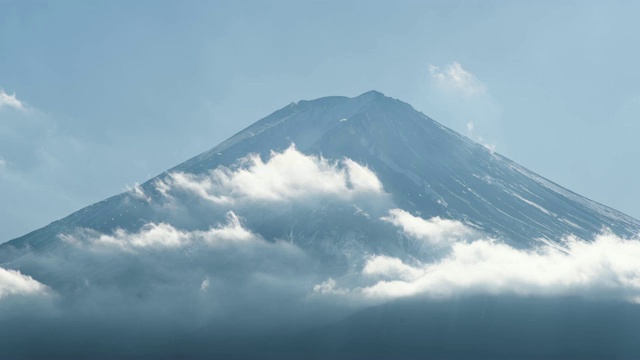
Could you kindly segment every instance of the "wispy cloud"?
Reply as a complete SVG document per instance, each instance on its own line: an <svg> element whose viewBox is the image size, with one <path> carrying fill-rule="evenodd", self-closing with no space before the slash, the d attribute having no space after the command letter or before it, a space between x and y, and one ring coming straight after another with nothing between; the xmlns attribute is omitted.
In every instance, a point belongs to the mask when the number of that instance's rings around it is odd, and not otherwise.
<svg viewBox="0 0 640 360"><path fill-rule="evenodd" d="M486 94L486 86L474 75L462 67L460 63L456 62L449 63L442 68L431 64L429 64L429 71L431 78L437 86L445 90L458 92L463 95L469 96L482 95Z"/></svg>
<svg viewBox="0 0 640 360"><path fill-rule="evenodd" d="M454 61L441 67L430 64L428 65L429 75L429 86L430 96L433 102L432 107L442 107L452 123L448 124L461 133L466 132L467 136L487 148L490 152L494 152L496 148L496 142L501 136L500 120L502 111L498 103L488 91L488 86L474 74L464 68L459 62Z"/></svg>
<svg viewBox="0 0 640 360"><path fill-rule="evenodd" d="M10 95L7 93L1 88L0 89L0 109L5 108L12 108L18 110L25 110L26 108L24 104L18 99L17 100L16 94Z"/></svg>

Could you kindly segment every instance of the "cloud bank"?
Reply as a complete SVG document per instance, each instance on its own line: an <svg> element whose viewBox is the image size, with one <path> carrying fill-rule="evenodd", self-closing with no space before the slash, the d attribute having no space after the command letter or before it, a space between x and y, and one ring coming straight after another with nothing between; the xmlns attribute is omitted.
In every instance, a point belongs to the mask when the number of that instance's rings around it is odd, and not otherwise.
<svg viewBox="0 0 640 360"><path fill-rule="evenodd" d="M350 288L338 286L335 280L318 285L313 291L321 294L346 295L378 300L423 296L434 298L444 298L467 295L563 296L579 296L640 302L640 243L640 239L623 239L611 234L602 234L593 241L586 241L573 237L568 237L558 244L544 244L532 249L518 249L494 239L478 238L478 234L460 222L435 218L425 220L394 208L386 220L400 228L405 235L437 244L446 244L449 249L445 254L429 261L413 259L411 263L386 255L371 256L362 268L359 283L374 280L373 284Z"/></svg>
<svg viewBox="0 0 640 360"><path fill-rule="evenodd" d="M17 300L0 299L0 316L0 333L14 329L22 330L21 341L32 343L34 323L65 340L85 344L93 351L97 345L120 351L166 346L165 354L197 354L189 347L195 343L202 349L224 349L230 336L249 340L248 331L260 338L286 328L293 332L337 321L368 306L411 297L425 306L443 299L481 295L501 299L507 298L579 296L583 298L640 302L640 241L603 234L591 243L571 237L554 246L544 244L532 249L519 249L486 237L459 221L437 217L425 219L389 204L379 180L371 170L348 159L334 162L319 157L304 155L292 147L282 152L273 152L267 161L250 155L234 166L216 169L203 175L176 173L155 184L135 185L111 214L117 214L122 204L132 205L128 210L142 209L132 226L112 230L66 229L47 252L36 253L27 248L6 249L14 265L23 263L22 272L0 269L0 296ZM56 299L38 308L23 300L29 295L48 293L49 289ZM39 338L37 344L64 354L75 345ZM21 355L29 348L0 335L0 348L12 347ZM153 218L147 210L156 206L163 208L162 218ZM168 198L179 207L162 207ZM47 318L54 319L47 325L42 322Z"/></svg>
<svg viewBox="0 0 640 360"><path fill-rule="evenodd" d="M640 241L621 239L611 235L601 235L593 243L571 238L565 240L565 250L547 246L531 250L520 250L495 241L483 240L453 245L451 253L435 263L410 266L403 263L388 266L390 260L374 258L367 263L365 275L395 277L395 280L384 280L361 290L365 296L393 298L423 294L432 297L447 297L468 294L505 294L547 296L581 295L614 299L622 299L634 302L640 301L640 264L637 260L640 255Z"/></svg>

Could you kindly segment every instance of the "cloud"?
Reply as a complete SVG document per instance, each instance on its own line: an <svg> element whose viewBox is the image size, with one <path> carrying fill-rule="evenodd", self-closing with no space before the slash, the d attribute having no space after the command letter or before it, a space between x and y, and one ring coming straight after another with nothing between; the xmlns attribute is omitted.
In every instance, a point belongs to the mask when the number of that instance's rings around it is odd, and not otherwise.
<svg viewBox="0 0 640 360"><path fill-rule="evenodd" d="M133 187L128 186L130 185L125 184L125 188L128 193L134 198L146 201L146 202L150 202L151 198L147 195L145 193L143 189L140 185L139 183L135 182Z"/></svg>
<svg viewBox="0 0 640 360"><path fill-rule="evenodd" d="M292 330L307 329L336 321L366 306L399 298L418 297L424 300L479 294L535 296L581 295L640 301L640 241L621 239L604 235L591 244L570 237L560 248L517 249L483 236L461 222L437 217L426 220L375 198L380 209L368 216L356 204L323 202L321 221L316 222L318 209L275 202L310 196L349 197L382 192L382 185L370 170L347 159L336 163L301 154L291 148L281 153L273 153L267 162L249 157L236 167L221 169L222 179L206 175L212 185L197 187L201 192L180 188L172 181L162 182L169 197L181 191L200 196L228 197L228 202L206 203L202 209L189 202L188 218L201 217L207 222L180 224L172 208L161 221L157 218L136 230L119 229L107 234L86 228L60 237L66 242L44 253L32 253L29 248L0 250L20 252L24 257L8 254L4 257L28 264L22 271L34 276L58 294L51 306L56 324L69 324L59 330L62 337L76 341L76 332L103 343L131 339L138 344L139 334L152 342L139 341L141 349L162 344L209 342L219 334L227 335L235 329L241 337L249 330L259 335L271 333L285 325ZM273 158L289 155L316 175L333 181L338 190L329 190L317 184L303 184L301 175L282 169ZM30 326L43 324L42 315L33 316L33 307L6 301L7 314L22 313L32 317L27 322L20 318L3 325L26 329L22 338L32 339ZM383 244L406 244L405 239L396 243L397 231L430 249L425 258L412 250L404 253L401 246L377 246L377 235ZM255 199L268 201L267 208L246 202L233 207L228 204ZM291 219L301 219L300 226L309 231L294 235ZM280 208L292 208L293 216L271 217ZM255 192L248 186L258 180L270 183ZM86 324L110 325L102 332L86 328ZM351 228L373 229L375 233L350 233ZM221 223L214 224L228 208L233 208ZM150 188L139 188L143 195L154 194ZM324 245L335 246L335 252L324 252ZM358 223L346 215L356 212ZM372 247L351 246L359 241ZM282 182L295 189L288 193ZM290 241L278 240L291 233ZM58 347L68 352L72 345ZM155 206L151 200L145 207ZM343 212L331 213L339 207Z"/></svg>
<svg viewBox="0 0 640 360"><path fill-rule="evenodd" d="M18 110L26 110L26 108L22 102L16 98L15 92L13 95L11 95L7 94L4 90L0 88L0 109L5 108L12 108Z"/></svg>
<svg viewBox="0 0 640 360"><path fill-rule="evenodd" d="M269 331L269 327L299 329L308 324L323 324L368 305L404 297L441 298L479 294L534 296L581 295L640 301L640 242L603 235L591 244L571 237L559 248L518 249L486 238L462 222L436 217L426 220L375 198L376 207L362 209L351 202L323 200L383 193L383 186L371 170L348 159L336 162L302 154L293 147L279 153L273 152L267 161L251 155L233 167L216 169L203 176L181 173L182 177L169 176L155 187L167 197L178 199L181 192L208 200L203 204L196 201L184 202L187 211L178 213L175 207L157 216L145 211L153 208L155 201L139 202L146 224L139 228L118 229L108 234L85 228L59 236L64 242L46 252L34 253L28 248L0 248L0 255L22 265L22 272L34 276L59 296L52 305L57 323L71 324L86 334L86 324L111 324L105 339L129 339L122 330L156 339L164 335L174 343L186 343L205 328L207 344L214 330L226 335L229 329ZM146 200L158 195L149 185L133 186L129 196ZM406 238L426 246L428 253L405 251ZM18 319L12 324L25 324L25 340L32 337L27 327L44 322L38 316L27 322ZM311 197L314 207L278 202ZM21 301L15 308L30 316L35 313ZM65 338L76 339L74 331L61 328ZM99 332L90 334L93 339L103 340ZM215 224L228 209L226 220ZM74 348L61 346L66 351Z"/></svg>
<svg viewBox="0 0 640 360"><path fill-rule="evenodd" d="M469 121L466 126L467 126L467 137L473 140L482 145L488 150L492 153L494 153L496 149L496 145L492 143L487 143L482 136L476 136L475 131L475 125L473 121Z"/></svg>
<svg viewBox="0 0 640 360"><path fill-rule="evenodd" d="M187 192L217 204L231 204L242 200L257 201L282 201L315 196L335 196L343 198L350 198L358 194L383 194L382 184L371 170L349 159L345 159L339 162L333 162L318 156L308 156L298 151L293 144L283 152L272 152L266 163L258 155L252 154L240 160L235 168L219 167L202 176L179 172L170 174L167 178L156 183L156 189L167 197L171 189Z"/></svg>
<svg viewBox="0 0 640 360"><path fill-rule="evenodd" d="M227 220L226 224L217 227L213 227L207 231L203 232L195 232L196 238L202 238L207 244L214 244L222 242L247 242L255 240L259 240L259 237L247 229L243 227L237 215L231 211L227 213Z"/></svg>
<svg viewBox="0 0 640 360"><path fill-rule="evenodd" d="M408 236L418 239L432 245L445 245L455 241L464 239L470 236L474 233L471 229L460 222L436 217L426 220L412 215L404 210L398 209L390 209L388 217L382 217L381 219L398 227Z"/></svg>
<svg viewBox="0 0 640 360"><path fill-rule="evenodd" d="M437 86L444 90L456 92L466 96L486 95L486 86L476 78L476 76L462 68L462 67L458 62L454 62L447 65L442 69L439 67L429 64L429 71L431 78Z"/></svg>
<svg viewBox="0 0 640 360"><path fill-rule="evenodd" d="M46 294L48 289L46 286L35 280L31 277L23 274L16 270L5 269L0 267L0 299L12 295L33 295Z"/></svg>
<svg viewBox="0 0 640 360"><path fill-rule="evenodd" d="M87 184L91 183L95 185L96 181L89 181L88 174L96 174L100 172L87 170L91 166L98 168L101 162L96 160L93 148L68 132L63 123L57 122L51 115L21 101L21 111L12 111L18 103L12 103L14 107L5 104L0 111L0 153L5 163L4 170L0 169L0 199L6 203L12 203L11 209L0 210L0 227L3 231L1 241L5 241L19 236L33 229L39 223L44 224L73 210L96 194ZM84 200L79 199L84 192ZM7 95L0 92L0 96Z"/></svg>
<svg viewBox="0 0 640 360"><path fill-rule="evenodd" d="M428 64L429 76L428 87L429 95L427 99L428 106L434 111L434 116L447 120L447 125L461 133L466 133L468 137L486 147L490 152L494 152L497 144L503 141L503 128L501 123L502 113L502 108L499 103L489 92L487 85L470 72L464 69L460 63L453 62L442 67Z"/></svg>
<svg viewBox="0 0 640 360"><path fill-rule="evenodd" d="M18 298L0 302L0 327L5 331L0 338L5 339L9 328L21 329L21 334L0 342L3 353L11 354L9 348L22 354L30 349L26 341L34 338L33 328L47 334L55 333L56 339L76 341L72 344L59 345L49 337L39 343L39 352L49 354L70 349L87 352L86 340L119 344L113 348L122 349L128 344L140 349L150 344L158 345L178 339L180 344L199 334L216 337L234 328L242 331L270 326L277 327L284 321L293 325L321 317L323 321L332 314L319 315L304 302L308 295L310 286L328 275L315 258L309 257L295 245L284 241L268 241L261 235L249 230L242 219L232 212L219 224L200 230L186 230L170 223L149 223L136 230L119 230L106 234L84 228L61 237L64 241L50 241L54 246L43 252L33 252L30 247L0 247L0 262L8 259L25 274L30 274L57 294L54 299L36 297L28 301ZM76 347L78 336L86 336L82 349ZM4 273L0 272L0 292L4 291ZM316 271L322 271L322 276L316 276ZM88 329L85 324L95 324Z"/></svg>
<svg viewBox="0 0 640 360"><path fill-rule="evenodd" d="M143 225L139 232L130 233L120 228L115 230L112 234L103 234L91 229L79 229L73 234L59 234L60 239L64 242L78 246L89 245L95 248L113 248L128 251L147 248L156 249L165 249L177 248L195 243L204 243L210 245L215 245L223 243L237 243L254 241L259 239L259 237L243 227L237 215L230 211L226 217L226 223L220 224L205 231L198 230L192 231L180 230L167 223L148 223Z"/></svg>
<svg viewBox="0 0 640 360"><path fill-rule="evenodd" d="M314 285L313 290L313 294L328 295L344 295L348 293L348 289L341 289L336 287L336 281L332 278L330 278L320 284Z"/></svg>
<svg viewBox="0 0 640 360"><path fill-rule="evenodd" d="M370 258L366 263L361 273L367 276L377 276L393 278L405 280L411 280L421 275L420 270L404 263L400 259L383 255L378 255Z"/></svg>
<svg viewBox="0 0 640 360"><path fill-rule="evenodd" d="M450 253L437 260L427 263L408 264L399 259L386 256L374 256L367 261L361 273L364 278L379 280L372 285L357 287L352 289L338 288L334 282L329 293L342 294L380 300L417 296L426 296L432 298L445 298L463 295L487 294L492 295L547 296L579 296L640 302L640 264L637 260L640 256L640 239L624 239L608 234L602 234L590 243L571 236L564 240L561 247L546 245L533 249L518 249L497 241L484 239L470 242L453 243Z"/></svg>
<svg viewBox="0 0 640 360"><path fill-rule="evenodd" d="M475 127L474 123L471 121L467 123L467 133L470 138L473 135Z"/></svg>
<svg viewBox="0 0 640 360"><path fill-rule="evenodd" d="M200 291L205 292L208 290L210 284L210 280L209 277L206 277L201 284L200 289Z"/></svg>

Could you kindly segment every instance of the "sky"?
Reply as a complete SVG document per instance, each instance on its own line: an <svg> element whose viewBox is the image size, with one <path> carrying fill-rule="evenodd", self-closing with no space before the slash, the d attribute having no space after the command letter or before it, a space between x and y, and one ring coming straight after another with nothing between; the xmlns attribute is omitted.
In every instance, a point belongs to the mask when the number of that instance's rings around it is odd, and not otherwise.
<svg viewBox="0 0 640 360"><path fill-rule="evenodd" d="M640 48L634 45L640 29L636 19L640 3L617 1L464 1L188 1L0 1L0 242L8 241L144 181L177 164L212 147L261 118L294 101L333 95L355 96L373 89L407 102L439 122L487 146L555 182L585 196L640 218L640 192L637 137L640 132Z"/></svg>

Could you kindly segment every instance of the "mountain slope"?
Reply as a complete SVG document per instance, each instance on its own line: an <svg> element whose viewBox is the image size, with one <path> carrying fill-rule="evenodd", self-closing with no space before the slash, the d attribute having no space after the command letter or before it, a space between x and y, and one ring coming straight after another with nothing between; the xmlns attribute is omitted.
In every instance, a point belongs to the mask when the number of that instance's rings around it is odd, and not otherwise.
<svg viewBox="0 0 640 360"><path fill-rule="evenodd" d="M439 216L463 221L483 232L520 247L526 247L539 238L555 241L571 233L587 240L606 228L623 237L640 232L640 222L628 216L569 191L439 124L405 103L372 91L354 98L330 97L293 103L257 122L214 148L179 165L142 185L142 190L156 198L160 196L154 184L172 172L201 174L220 166L231 166L239 159L254 152L266 159L271 151L282 150L295 143L297 149L306 154L318 154L331 159L349 158L371 168L399 206L423 217ZM127 192L90 206L52 224L3 245L17 247L28 245L34 249L45 249L56 245L56 235L76 227L90 228L103 232L110 232L116 228L135 229L149 221L162 221L164 217L143 201L133 201Z"/></svg>

